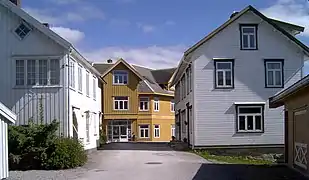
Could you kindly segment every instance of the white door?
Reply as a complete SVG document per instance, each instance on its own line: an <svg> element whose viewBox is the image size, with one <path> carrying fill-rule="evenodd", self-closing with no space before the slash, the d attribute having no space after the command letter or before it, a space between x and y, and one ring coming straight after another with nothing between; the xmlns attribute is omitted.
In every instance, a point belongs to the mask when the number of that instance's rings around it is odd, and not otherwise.
<svg viewBox="0 0 309 180"><path fill-rule="evenodd" d="M128 142L128 130L127 126L119 126L120 130L120 142Z"/></svg>

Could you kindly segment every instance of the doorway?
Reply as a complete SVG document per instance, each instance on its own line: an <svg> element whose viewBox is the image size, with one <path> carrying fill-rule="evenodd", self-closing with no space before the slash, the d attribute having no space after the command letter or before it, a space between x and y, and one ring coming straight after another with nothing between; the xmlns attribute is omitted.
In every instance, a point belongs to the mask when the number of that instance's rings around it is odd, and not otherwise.
<svg viewBox="0 0 309 180"><path fill-rule="evenodd" d="M108 123L108 140L111 142L128 142L130 137L131 127L131 121L127 120L109 120Z"/></svg>

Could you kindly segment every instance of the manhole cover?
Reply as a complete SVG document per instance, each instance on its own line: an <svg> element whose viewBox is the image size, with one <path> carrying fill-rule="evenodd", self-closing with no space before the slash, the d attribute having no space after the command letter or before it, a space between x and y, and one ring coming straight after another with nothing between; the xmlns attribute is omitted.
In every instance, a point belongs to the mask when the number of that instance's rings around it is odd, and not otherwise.
<svg viewBox="0 0 309 180"><path fill-rule="evenodd" d="M144 164L152 164L150 165L155 164L163 164L160 162L148 162Z"/></svg>

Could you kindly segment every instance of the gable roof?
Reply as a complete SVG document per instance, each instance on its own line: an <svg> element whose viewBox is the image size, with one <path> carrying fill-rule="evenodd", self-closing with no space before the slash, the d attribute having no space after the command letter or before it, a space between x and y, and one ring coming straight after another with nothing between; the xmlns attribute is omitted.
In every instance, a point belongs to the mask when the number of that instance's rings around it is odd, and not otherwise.
<svg viewBox="0 0 309 180"><path fill-rule="evenodd" d="M67 52L78 58L84 66L85 66L93 73L97 76L100 77L100 73L94 68L92 66L77 50L72 44L53 31L49 28L44 25L33 17L27 13L18 6L15 5L15 4L8 0L0 0L0 4L15 14L45 35L47 36L52 40L65 49L67 49ZM100 78L97 78L101 81L104 81Z"/></svg>
<svg viewBox="0 0 309 180"><path fill-rule="evenodd" d="M124 62L141 76L141 80L139 83L138 88L138 92L141 93L151 93L164 95L173 96L174 94L175 93L166 90L161 87L160 84L167 84L175 69L176 68L164 69L160 69L156 70L136 65L132 65L128 64L125 60L121 59ZM117 66L116 64L118 61L114 64L110 63L104 63L99 64L99 63L94 64L94 67L103 75L105 75L110 72L113 68ZM156 74L159 72L165 72L164 74L165 76Z"/></svg>
<svg viewBox="0 0 309 180"><path fill-rule="evenodd" d="M305 88L308 88L309 86L309 75L306 76L293 84L287 88L282 91L281 91L273 96L269 98L269 105L271 108L275 108L284 105L284 100L290 96L296 93Z"/></svg>
<svg viewBox="0 0 309 180"><path fill-rule="evenodd" d="M283 22L276 20L271 19L267 17L260 12L252 6L250 5L232 17L220 26L205 37L199 41L187 50L184 53L183 57L178 66L176 70L175 75L171 83L173 86L180 77L179 69L183 62L190 64L190 62L187 62L188 57L190 53L191 53L206 42L216 35L240 17L249 11L253 12L254 13L262 19L267 22L271 25L276 29L287 37L298 46L305 51L305 53L309 54L309 48L295 37L278 25L279 22L287 24L292 26L299 27L298 29L302 31L301 26L299 26L288 23Z"/></svg>
<svg viewBox="0 0 309 180"><path fill-rule="evenodd" d="M130 70L138 77L142 80L144 79L133 67L124 60L121 57L116 63L112 64L109 64L112 66L105 66L99 67L104 70L105 68L105 71L101 72L101 74L102 72L101 77L104 77L117 66L121 63L123 64Z"/></svg>

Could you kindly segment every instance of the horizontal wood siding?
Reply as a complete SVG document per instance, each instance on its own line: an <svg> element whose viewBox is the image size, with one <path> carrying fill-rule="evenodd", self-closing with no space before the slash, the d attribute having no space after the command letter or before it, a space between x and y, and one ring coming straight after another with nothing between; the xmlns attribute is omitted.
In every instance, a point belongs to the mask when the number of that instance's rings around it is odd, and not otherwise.
<svg viewBox="0 0 309 180"><path fill-rule="evenodd" d="M104 111L105 115L137 115L138 111L138 93L137 89L140 79L124 65L121 62L119 65L115 67L112 71L105 76L104 79L106 82L106 84L104 84L103 93ZM129 79L128 81L128 85L113 85L113 70L127 70L128 72ZM113 97L116 96L128 96L129 98L129 110L125 111L121 110L114 110L113 108L114 103L113 102Z"/></svg>
<svg viewBox="0 0 309 180"><path fill-rule="evenodd" d="M195 132L195 141L194 145L199 146L241 145L263 145L284 144L284 113L283 108L269 109L268 104L268 98L283 89L279 88L265 88L265 77L264 58L276 58L284 59L284 76L285 88L301 78L301 67L303 63L303 54L294 44L268 24L250 12L248 12L196 50L192 55L192 60L194 60L194 105L193 109L195 112L194 116L195 122L194 128ZM264 133L236 133L236 123L235 102L265 102L265 106ZM233 58L235 63L234 70L234 89L214 89L214 65L213 58ZM240 50L239 23L254 23L258 24L258 50Z"/></svg>

